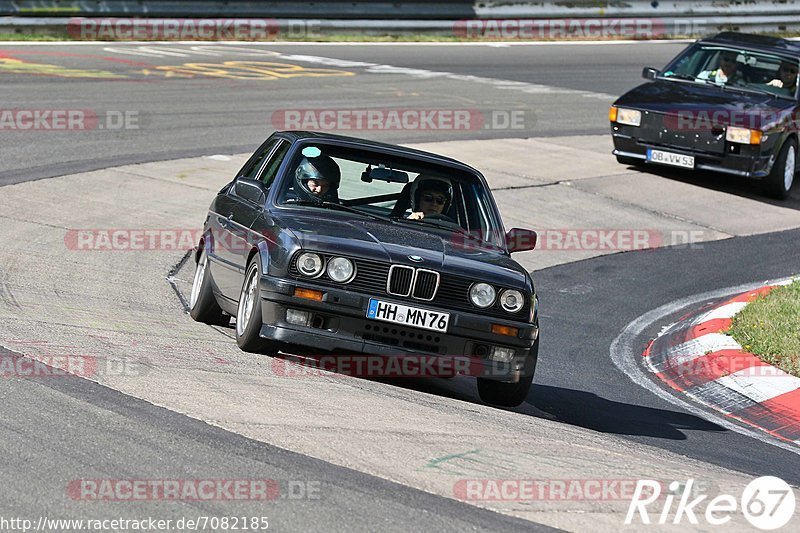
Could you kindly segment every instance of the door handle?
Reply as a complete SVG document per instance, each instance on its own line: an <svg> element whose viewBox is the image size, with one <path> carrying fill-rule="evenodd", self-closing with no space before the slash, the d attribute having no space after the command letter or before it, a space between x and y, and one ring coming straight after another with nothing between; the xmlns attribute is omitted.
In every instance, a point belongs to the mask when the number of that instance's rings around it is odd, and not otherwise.
<svg viewBox="0 0 800 533"><path fill-rule="evenodd" d="M223 227L227 227L233 220L233 213L232 213L226 218L221 217L223 216L218 216L217 219L218 223Z"/></svg>

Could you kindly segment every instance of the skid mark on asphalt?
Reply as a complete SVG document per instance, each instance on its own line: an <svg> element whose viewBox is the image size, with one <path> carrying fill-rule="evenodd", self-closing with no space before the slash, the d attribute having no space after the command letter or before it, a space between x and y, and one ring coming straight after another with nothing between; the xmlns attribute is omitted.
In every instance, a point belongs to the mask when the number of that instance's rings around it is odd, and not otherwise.
<svg viewBox="0 0 800 533"><path fill-rule="evenodd" d="M731 238L735 236L721 229L708 224L705 224L699 221L687 219L676 214L660 210L650 208L643 205L621 199L611 195L603 194L597 191L586 190L579 186L579 180L564 183L581 191L598 197L607 199L627 208L638 210L646 213L651 214L700 227L721 234L720 238L716 240Z"/></svg>
<svg viewBox="0 0 800 533"><path fill-rule="evenodd" d="M0 301L2 301L5 306L15 310L21 310L22 308L16 298L8 282L8 277L4 269L0 269Z"/></svg>

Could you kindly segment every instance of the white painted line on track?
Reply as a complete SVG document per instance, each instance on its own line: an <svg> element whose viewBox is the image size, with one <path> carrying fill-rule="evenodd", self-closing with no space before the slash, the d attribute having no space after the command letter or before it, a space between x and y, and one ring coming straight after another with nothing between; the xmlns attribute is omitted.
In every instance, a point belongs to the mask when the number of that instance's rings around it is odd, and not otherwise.
<svg viewBox="0 0 800 533"><path fill-rule="evenodd" d="M700 316L696 319L692 321L694 325L699 325L705 322L720 319L728 319L734 316L745 307L747 306L748 302L733 302L714 309Z"/></svg>
<svg viewBox="0 0 800 533"><path fill-rule="evenodd" d="M287 55L280 54L275 57L289 61L296 61L341 68L364 68L366 72L380 74L389 74L404 75L424 79L442 78L452 80L477 83L494 86L499 89L515 90L530 94L565 94L611 101L618 97L607 93L593 92L518 81L459 74L443 71L435 71L424 69L409 68L368 62L335 59L318 56L293 54Z"/></svg>
<svg viewBox="0 0 800 533"><path fill-rule="evenodd" d="M654 382L641 366L637 364L636 358L641 355L634 347L634 342L648 326L684 308L706 300L723 297L755 289L765 285L776 284L772 282L765 283L753 283L711 291L671 302L648 312L627 325L610 345L610 356L614 365L635 383L662 399L701 418L709 421L722 427L800 456L800 449L791 444L777 439L767 434L738 425L729 418L718 416L707 410L688 402L664 389L658 383Z"/></svg>

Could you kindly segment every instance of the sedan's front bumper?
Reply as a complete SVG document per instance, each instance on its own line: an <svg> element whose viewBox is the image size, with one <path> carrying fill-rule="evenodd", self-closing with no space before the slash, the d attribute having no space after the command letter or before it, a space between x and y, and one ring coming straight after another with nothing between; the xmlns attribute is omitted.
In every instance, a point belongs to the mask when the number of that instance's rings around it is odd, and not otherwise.
<svg viewBox="0 0 800 533"><path fill-rule="evenodd" d="M452 358L455 366L472 375L496 380L513 382L534 373L538 354L533 347L538 335L538 326L534 324L506 321L450 309L440 309L450 313L450 323L446 333L432 331L365 318L370 296L330 287L320 287L263 275L261 282L262 321L261 336L279 342L313 348L323 355L327 352L342 354L367 354L386 357ZM303 326L287 323L286 318L287 308L312 313L313 319L311 325ZM315 301L294 296L294 287L311 288L324 292L323 301ZM501 362L490 359L491 349L495 346L514 349L511 361ZM491 330L492 324L512 325L520 330L517 337L494 334Z"/></svg>
<svg viewBox="0 0 800 533"><path fill-rule="evenodd" d="M614 146L613 155L618 156L639 159L652 165L665 166L660 164L647 161L647 149L656 149L683 155L689 155L695 157L695 169L711 171L750 178L761 179L769 175L774 163L774 158L770 152L761 146L740 145L727 145L725 152L710 152L676 144L664 144L650 141L636 137L632 127L623 127L612 123L612 135Z"/></svg>

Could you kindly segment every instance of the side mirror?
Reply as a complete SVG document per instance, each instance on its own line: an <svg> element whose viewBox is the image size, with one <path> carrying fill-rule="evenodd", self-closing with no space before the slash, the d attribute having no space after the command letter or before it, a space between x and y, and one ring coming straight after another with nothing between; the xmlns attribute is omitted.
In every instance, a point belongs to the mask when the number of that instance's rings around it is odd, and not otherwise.
<svg viewBox="0 0 800 533"><path fill-rule="evenodd" d="M537 233L531 230L516 228L512 228L506 235L506 241L509 252L515 252L532 250L535 248L537 241Z"/></svg>
<svg viewBox="0 0 800 533"><path fill-rule="evenodd" d="M661 73L659 70L651 67L645 67L642 72L642 77L651 80L655 80Z"/></svg>
<svg viewBox="0 0 800 533"><path fill-rule="evenodd" d="M266 192L262 182L242 177L236 179L235 188L235 192L237 196L255 204L262 204L266 196Z"/></svg>

